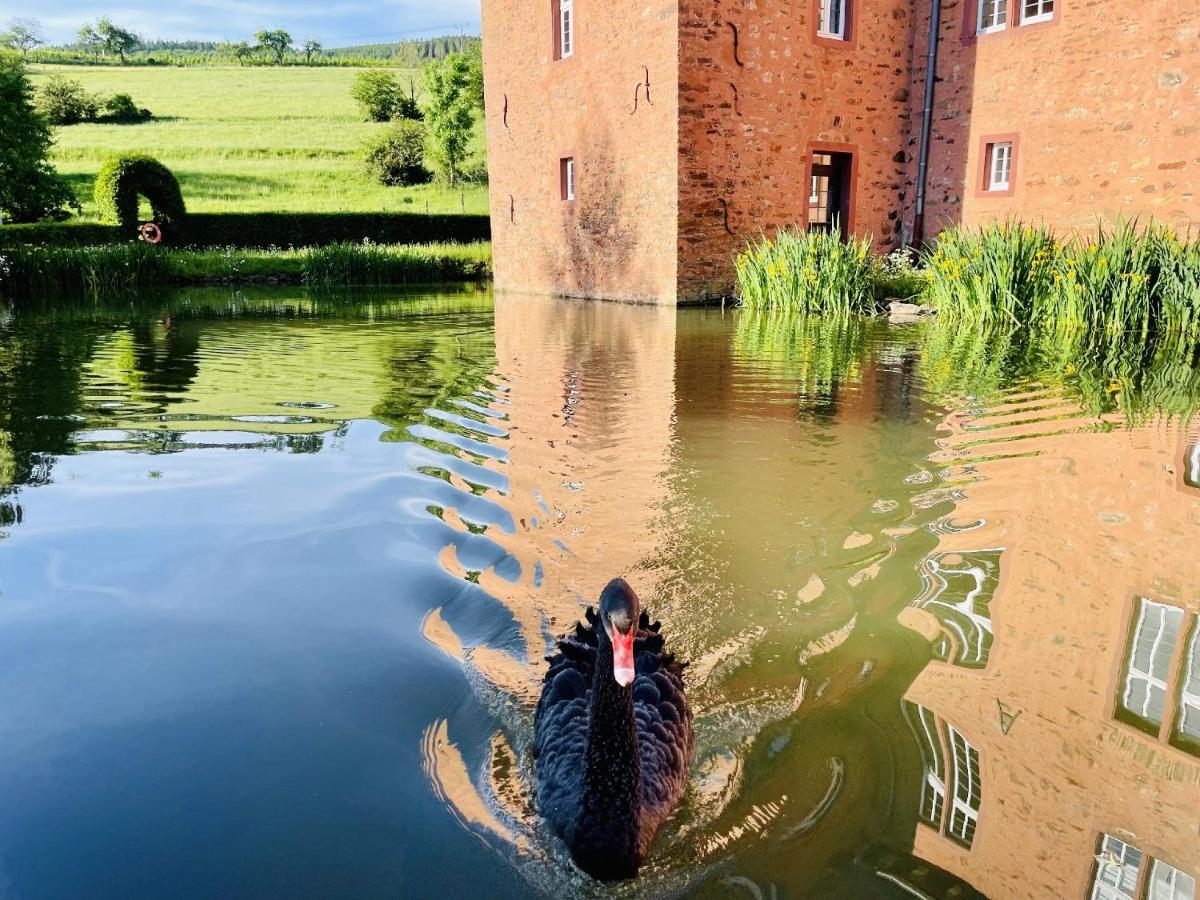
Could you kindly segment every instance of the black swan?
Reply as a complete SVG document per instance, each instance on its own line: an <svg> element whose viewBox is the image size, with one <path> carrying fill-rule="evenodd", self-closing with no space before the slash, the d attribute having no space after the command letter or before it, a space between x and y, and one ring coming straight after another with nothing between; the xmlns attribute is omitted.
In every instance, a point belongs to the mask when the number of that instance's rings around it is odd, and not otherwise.
<svg viewBox="0 0 1200 900"><path fill-rule="evenodd" d="M651 624L635 592L623 579L614 579L601 594L598 616L589 606L586 615L588 625L577 624L574 632L560 639L546 675L536 713L533 753L537 810L566 843L577 866L595 879L608 881L635 877L660 825L669 816L683 794L694 743L691 712L685 698L681 664L664 652L659 623Z"/></svg>

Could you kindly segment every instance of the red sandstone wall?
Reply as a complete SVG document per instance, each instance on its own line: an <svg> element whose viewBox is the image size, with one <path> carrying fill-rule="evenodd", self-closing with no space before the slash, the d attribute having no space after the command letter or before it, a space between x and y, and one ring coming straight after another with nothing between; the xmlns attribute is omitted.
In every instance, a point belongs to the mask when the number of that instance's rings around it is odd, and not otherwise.
<svg viewBox="0 0 1200 900"><path fill-rule="evenodd" d="M964 16L974 16L975 0L945 0L942 7L934 137L926 215L928 235L959 219L969 224L1013 216L1066 228L1091 226L1096 216L1151 216L1183 227L1200 225L1200 22L1196 0L1156 0L1152 3L1131 3L1120 0L1059 0L1057 20L964 40ZM982 164L980 137L1005 132L1020 134L1013 197L977 197ZM922 100L930 4L924 0L917 4L912 81L911 183L915 182L918 129ZM909 188L905 223L913 221Z"/></svg>
<svg viewBox="0 0 1200 900"><path fill-rule="evenodd" d="M805 178L809 142L847 143L856 147L857 185L853 230L874 235L885 250L896 242L905 177L904 150L908 135L912 0L853 0L854 46L824 46L815 39L816 0L776 0L768 4L746 4L729 0L680 0L679 277L681 296L729 292L733 283L732 256L752 238L801 221L808 195ZM732 23L737 26L739 64L734 60Z"/></svg>
<svg viewBox="0 0 1200 900"><path fill-rule="evenodd" d="M501 289L636 301L674 302L676 281L678 35L676 2L661 0L575 0L576 50L572 58L554 61L552 0L483 0L483 28L491 202L496 284ZM574 155L577 168L577 201L571 205L560 200L559 158ZM650 103L641 89L634 113L635 88L650 71Z"/></svg>

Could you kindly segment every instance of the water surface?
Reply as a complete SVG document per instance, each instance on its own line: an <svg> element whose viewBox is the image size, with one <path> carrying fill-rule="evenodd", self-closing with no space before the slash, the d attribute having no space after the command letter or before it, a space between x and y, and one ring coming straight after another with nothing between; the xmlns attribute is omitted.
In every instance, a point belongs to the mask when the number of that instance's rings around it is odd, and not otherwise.
<svg viewBox="0 0 1200 900"><path fill-rule="evenodd" d="M902 328L450 292L325 298L280 292L202 291L126 304L7 311L0 324L0 897L418 896L1005 897L1194 897L1200 854L1200 570L1194 551L1200 508L1196 357L1188 346L967 334L935 323ZM616 574L632 580L689 668L699 747L689 791L637 883L599 890L573 870L528 805L530 729L545 649Z"/></svg>

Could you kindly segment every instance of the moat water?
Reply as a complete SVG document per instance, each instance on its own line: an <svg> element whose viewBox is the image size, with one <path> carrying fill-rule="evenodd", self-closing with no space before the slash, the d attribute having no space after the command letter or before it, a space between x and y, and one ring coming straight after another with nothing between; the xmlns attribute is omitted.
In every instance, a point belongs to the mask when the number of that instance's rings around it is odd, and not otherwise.
<svg viewBox="0 0 1200 900"><path fill-rule="evenodd" d="M261 897L1003 897L1194 898L1200 871L1200 431L1196 349L1182 342L968 333L935 321L906 326L502 297L473 291L314 297L283 288L272 292L199 291L120 304L73 303L0 312L0 898ZM575 871L530 807L529 746L543 653L614 575L632 581L688 668L698 745L689 790L637 882L600 888Z"/></svg>

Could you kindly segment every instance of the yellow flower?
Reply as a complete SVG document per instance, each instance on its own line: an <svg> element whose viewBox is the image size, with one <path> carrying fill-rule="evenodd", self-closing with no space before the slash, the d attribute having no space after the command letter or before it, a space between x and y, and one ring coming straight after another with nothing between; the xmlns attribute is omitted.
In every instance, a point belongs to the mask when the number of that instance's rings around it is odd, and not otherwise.
<svg viewBox="0 0 1200 900"><path fill-rule="evenodd" d="M1119 381L1113 379L1105 390L1109 395L1117 393L1121 390L1121 385Z"/></svg>

